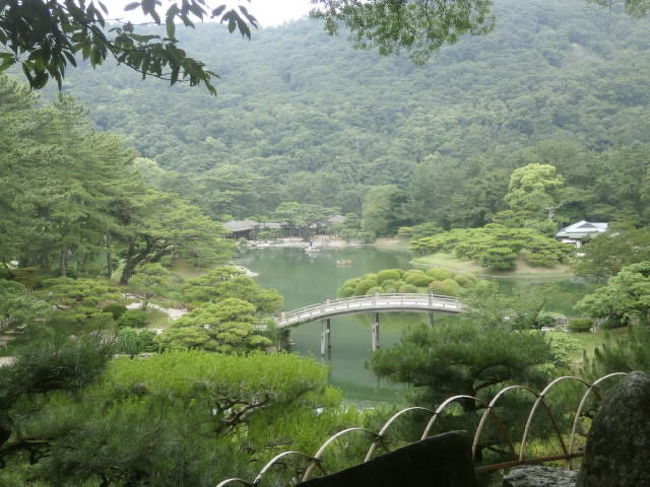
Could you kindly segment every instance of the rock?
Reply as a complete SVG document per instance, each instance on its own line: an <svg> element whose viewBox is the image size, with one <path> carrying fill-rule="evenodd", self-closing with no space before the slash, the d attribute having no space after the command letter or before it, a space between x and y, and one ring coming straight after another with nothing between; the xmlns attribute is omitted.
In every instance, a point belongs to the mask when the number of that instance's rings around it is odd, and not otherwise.
<svg viewBox="0 0 650 487"><path fill-rule="evenodd" d="M650 376L642 372L632 372L617 385L604 400L593 421L591 431L586 445L585 454L576 485L578 487L650 487Z"/></svg>
<svg viewBox="0 0 650 487"><path fill-rule="evenodd" d="M535 465L536 466L525 466L513 468L503 479L503 487L574 487L576 479L577 471L567 470Z"/></svg>
<svg viewBox="0 0 650 487"><path fill-rule="evenodd" d="M477 487L472 457L470 441L465 432L450 432L433 436L384 455L374 458L367 462L331 475L306 481L296 487L422 487L426 486L447 487Z"/></svg>

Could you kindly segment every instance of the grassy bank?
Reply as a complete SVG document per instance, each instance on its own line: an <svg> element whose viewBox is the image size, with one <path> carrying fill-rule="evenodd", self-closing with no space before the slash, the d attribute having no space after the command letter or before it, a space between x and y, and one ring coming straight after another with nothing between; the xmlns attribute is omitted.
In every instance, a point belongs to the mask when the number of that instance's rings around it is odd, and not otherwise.
<svg viewBox="0 0 650 487"><path fill-rule="evenodd" d="M439 267L447 269L453 272L469 272L482 276L515 278L520 277L567 277L571 275L570 267L564 265L558 265L551 268L541 267L532 267L525 263L522 259L518 259L515 271L503 272L497 272L488 270L471 261L459 259L452 254L444 253L437 253L415 258L411 262L412 264L427 267Z"/></svg>

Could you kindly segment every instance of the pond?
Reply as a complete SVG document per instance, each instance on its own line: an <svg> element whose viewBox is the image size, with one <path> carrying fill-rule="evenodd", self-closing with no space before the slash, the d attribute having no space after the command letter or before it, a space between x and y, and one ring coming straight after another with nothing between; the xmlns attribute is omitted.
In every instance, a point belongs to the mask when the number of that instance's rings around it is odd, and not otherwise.
<svg viewBox="0 0 650 487"><path fill-rule="evenodd" d="M299 248L269 248L254 250L239 258L237 263L245 266L259 274L255 279L262 286L279 290L285 298L285 311L337 297L337 288L347 279L388 268L409 268L412 255L407 251L392 251L369 247L328 249L315 253L308 253ZM394 402L403 402L404 386L380 381L364 366L371 353L371 315L354 315L332 319L332 348L329 357L320 357L320 321L307 323L291 329L291 338L295 344L293 350L298 353L311 356L330 365L330 382L344 391L346 399L357 403ZM538 280L498 279L500 286L509 292L522 287L543 285L544 291L553 302L546 308L569 314L573 302L584 292L584 284L564 279ZM425 321L427 314L381 314L381 344L384 348L398 341L402 331L412 324ZM456 317L436 313L435 320L452 320Z"/></svg>

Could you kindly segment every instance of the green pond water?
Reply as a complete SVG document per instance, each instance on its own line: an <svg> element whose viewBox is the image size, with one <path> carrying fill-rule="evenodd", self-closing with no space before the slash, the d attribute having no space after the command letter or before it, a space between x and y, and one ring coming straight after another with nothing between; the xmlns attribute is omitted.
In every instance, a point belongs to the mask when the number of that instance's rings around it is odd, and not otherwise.
<svg viewBox="0 0 650 487"><path fill-rule="evenodd" d="M308 255L303 249L289 248L271 248L254 250L239 258L237 263L245 266L259 274L255 279L261 286L278 289L285 297L285 311L337 297L337 288L347 279L387 268L410 268L409 262L412 258L410 252L389 251L370 247L358 248L330 249ZM311 356L330 365L330 382L344 391L346 399L359 403L392 402L402 402L405 386L380 381L364 366L371 353L371 315L354 315L332 319L332 348L329 357L320 357L320 321L307 323L291 329L291 338L295 344L293 350L298 353ZM583 283L566 280L537 281L512 279L498 279L501 288L510 292L523 285L532 292L544 292L553 303L547 308L564 313L570 313L572 304L584 291ZM405 314L381 314L381 346L386 347L398 341L402 331L410 325L426 320L426 314L409 313ZM435 320L454 320L454 316L436 313ZM349 261L349 265L336 265L341 260Z"/></svg>

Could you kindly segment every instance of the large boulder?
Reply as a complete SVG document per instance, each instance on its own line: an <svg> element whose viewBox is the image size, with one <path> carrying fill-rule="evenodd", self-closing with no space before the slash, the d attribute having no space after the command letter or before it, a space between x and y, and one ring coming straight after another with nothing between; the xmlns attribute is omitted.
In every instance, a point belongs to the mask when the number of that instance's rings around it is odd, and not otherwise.
<svg viewBox="0 0 650 487"><path fill-rule="evenodd" d="M536 465L534 466L524 466L514 468L503 477L503 487L574 487L576 479L577 471L566 470L543 466Z"/></svg>
<svg viewBox="0 0 650 487"><path fill-rule="evenodd" d="M625 377L611 392L603 402L594 419L586 447L583 463L576 483L576 487L650 487L650 376L641 372L632 372Z"/></svg>

